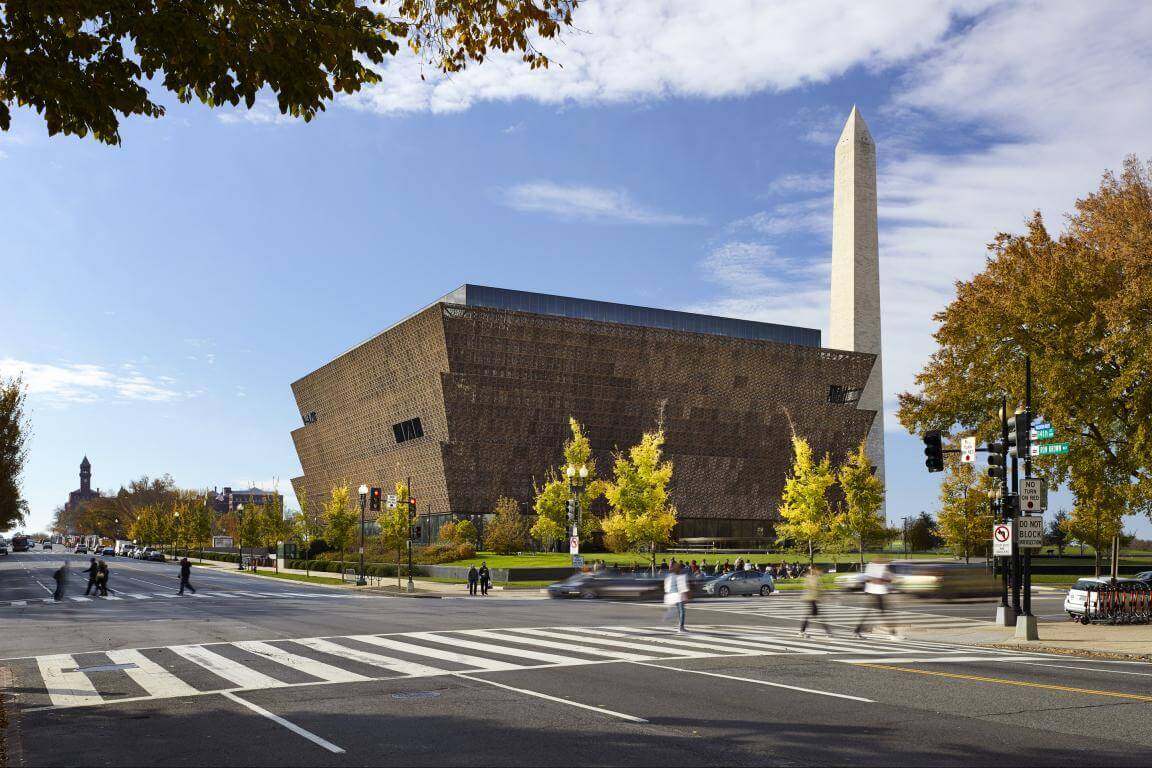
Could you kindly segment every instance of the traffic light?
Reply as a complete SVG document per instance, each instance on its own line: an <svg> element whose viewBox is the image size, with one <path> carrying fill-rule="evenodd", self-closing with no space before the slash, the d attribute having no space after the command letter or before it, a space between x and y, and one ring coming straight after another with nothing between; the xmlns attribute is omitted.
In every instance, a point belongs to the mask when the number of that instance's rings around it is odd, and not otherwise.
<svg viewBox="0 0 1152 768"><path fill-rule="evenodd" d="M570 499L566 501L566 509L568 522L570 523L574 522L575 518L575 499Z"/></svg>
<svg viewBox="0 0 1152 768"><path fill-rule="evenodd" d="M944 470L942 436L940 430L930 430L923 437L923 441L925 445L924 452L926 457L925 464L929 472L939 472Z"/></svg>
<svg viewBox="0 0 1152 768"><path fill-rule="evenodd" d="M370 488L369 507L371 511L381 511L381 488L377 487Z"/></svg>
<svg viewBox="0 0 1152 768"><path fill-rule="evenodd" d="M995 442L989 442L987 446L988 452L988 476L996 478L1006 478L1006 446L1004 442L997 441Z"/></svg>
<svg viewBox="0 0 1152 768"><path fill-rule="evenodd" d="M1023 458L1028 456L1031 424L1031 415L1025 410L1019 409L1009 423L1008 445L1010 455L1015 458Z"/></svg>
<svg viewBox="0 0 1152 768"><path fill-rule="evenodd" d="M420 524L415 526L410 526L410 539L414 541L419 540L421 536L421 528Z"/></svg>

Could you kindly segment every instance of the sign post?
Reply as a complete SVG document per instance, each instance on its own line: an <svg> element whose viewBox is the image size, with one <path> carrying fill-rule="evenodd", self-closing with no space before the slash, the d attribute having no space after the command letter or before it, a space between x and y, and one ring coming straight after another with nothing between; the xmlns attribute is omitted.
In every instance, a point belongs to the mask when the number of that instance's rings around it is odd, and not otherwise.
<svg viewBox="0 0 1152 768"><path fill-rule="evenodd" d="M961 461L965 463L974 463L976 450L976 438L974 437L965 437L961 439Z"/></svg>
<svg viewBox="0 0 1152 768"><path fill-rule="evenodd" d="M998 523L993 526L993 556L1011 556L1012 552L1012 548L1013 532L1011 523Z"/></svg>

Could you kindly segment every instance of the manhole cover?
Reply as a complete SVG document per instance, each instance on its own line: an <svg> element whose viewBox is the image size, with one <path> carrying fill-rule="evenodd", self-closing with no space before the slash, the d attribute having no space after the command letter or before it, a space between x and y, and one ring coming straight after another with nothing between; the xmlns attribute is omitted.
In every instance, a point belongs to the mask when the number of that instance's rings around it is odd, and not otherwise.
<svg viewBox="0 0 1152 768"><path fill-rule="evenodd" d="M418 699L435 698L440 696L440 693L435 691L413 691L411 692L401 692L391 694L391 698L403 700L414 699Z"/></svg>

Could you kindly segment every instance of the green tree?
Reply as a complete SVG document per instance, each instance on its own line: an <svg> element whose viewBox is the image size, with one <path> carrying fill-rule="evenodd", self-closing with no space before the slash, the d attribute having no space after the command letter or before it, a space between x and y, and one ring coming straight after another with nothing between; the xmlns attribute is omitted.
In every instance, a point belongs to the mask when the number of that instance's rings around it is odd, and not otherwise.
<svg viewBox="0 0 1152 768"><path fill-rule="evenodd" d="M835 537L835 519L828 495L829 490L837 481L827 453L819 462L815 461L812 449L807 440L793 433L792 442L794 457L791 471L786 479L779 511L782 521L776 525L776 533L779 541L795 548L807 551L809 564L813 563L816 549Z"/></svg>
<svg viewBox="0 0 1152 768"><path fill-rule="evenodd" d="M941 539L937 532L937 522L930 514L922 511L918 516L914 518L908 528L908 540L911 551L916 552L926 552L934 549L942 543Z"/></svg>
<svg viewBox="0 0 1152 768"><path fill-rule="evenodd" d="M969 562L972 554L983 552L988 547L993 523L989 495L998 481L976 471L973 464L960 462L950 459L948 463L948 473L941 485L940 495L941 507L938 517L937 530L939 535L956 556L964 556L965 562Z"/></svg>
<svg viewBox="0 0 1152 768"><path fill-rule="evenodd" d="M1057 511L1052 520L1049 522L1047 536L1047 543L1056 546L1058 556L1062 556L1070 538L1067 529L1067 523L1069 516L1066 510L1061 509Z"/></svg>
<svg viewBox="0 0 1152 768"><path fill-rule="evenodd" d="M350 489L347 483L333 487L329 500L325 505L324 515L325 529L325 539L330 545L341 552L341 579L345 579L343 563L346 559L347 549L352 540L356 527L359 523L358 513L352 506L350 502Z"/></svg>
<svg viewBox="0 0 1152 768"><path fill-rule="evenodd" d="M1096 192L1078 201L1063 233L1053 239L1038 212L1031 219L1024 234L1000 234L993 240L985 269L970 280L957 283L955 300L936 316L938 348L915 380L920 392L900 394L899 421L912 432L958 427L988 439L999 432L997 412L1004 391L1022 400L1025 355L1031 355L1033 383L1043 413L1060 437L1070 442L1069 454L1037 457L1033 466L1053 487L1066 481L1090 497L1100 497L1105 486L1115 489L1118 514L1152 513L1152 398L1145 395L1152 376L1152 326L1147 309L1152 305L1152 273L1147 256L1152 249L1152 169L1129 157L1120 176L1107 172Z"/></svg>
<svg viewBox="0 0 1152 768"><path fill-rule="evenodd" d="M529 544L530 526L526 519L520 513L519 504L513 498L500 497L495 504L493 519L486 524L484 532L484 545L487 550L504 555L526 550Z"/></svg>
<svg viewBox="0 0 1152 768"><path fill-rule="evenodd" d="M530 68L548 67L549 59L533 47L532 38L553 38L569 24L577 0L446 0L406 0L380 5L342 0L180 0L60 0L50 3L0 3L0 130L9 130L11 105L28 106L43 114L50 134L92 135L101 142L119 143L120 116L162 116L165 108L151 98L150 88L165 88L183 102L198 100L211 106L244 104L251 109L261 89L275 94L281 112L309 120L339 92L352 93L381 79L377 69L405 46L445 73L459 72L470 62L482 62L491 51L518 51Z"/></svg>
<svg viewBox="0 0 1152 768"><path fill-rule="evenodd" d="M322 537L324 530L323 522L310 512L306 494L301 494L298 498L299 512L293 519L293 534L296 540L301 544L303 557L306 564L306 573L310 572L311 551L313 542Z"/></svg>
<svg viewBox="0 0 1152 768"><path fill-rule="evenodd" d="M285 518L282 497L279 493L277 488L273 488L273 492L267 497L267 501L261 511L261 525L260 530L262 543L270 549L277 548L278 544L290 540L293 534L294 528L292 520ZM278 574L278 557L275 561L275 570Z"/></svg>
<svg viewBox="0 0 1152 768"><path fill-rule="evenodd" d="M478 533L475 525L470 519L464 519L456 522L454 542L457 544L468 544L476 547L478 537Z"/></svg>
<svg viewBox="0 0 1152 768"><path fill-rule="evenodd" d="M395 552L397 587L401 587L401 564L405 553L411 544L410 535L411 518L409 487L404 483L398 481L395 485L396 505L394 509L383 509L377 520L380 527L380 540L383 547Z"/></svg>
<svg viewBox="0 0 1152 768"><path fill-rule="evenodd" d="M1119 512L1123 491L1112 486L1091 483L1089 488L1077 488L1073 479L1073 491L1076 496L1071 514L1065 522L1063 527L1069 536L1092 546L1094 551L1094 575L1100 577L1101 565L1101 551L1112 543L1114 538L1120 535L1122 528L1121 516Z"/></svg>
<svg viewBox="0 0 1152 768"><path fill-rule="evenodd" d="M617 452L614 458L614 480L606 484L604 492L612 512L602 524L607 538L614 542L625 540L633 547L648 551L653 573L655 569L657 549L671 541L677 518L675 507L670 502L667 488L673 473L673 462L663 459L664 431L662 425L654 431L644 433L639 443L629 449L627 453Z"/></svg>
<svg viewBox="0 0 1152 768"><path fill-rule="evenodd" d="M530 534L542 542L546 549L551 549L557 540L567 540L571 526L568 520L567 503L572 497L569 480L566 473L568 467L573 467L577 480L581 467L588 471L583 481L583 488L578 498L581 511L580 536L582 541L590 541L600 528L599 520L592 512L592 505L605 493L605 482L597 478L597 468L589 440L584 433L582 425L574 418L569 417L570 436L563 446L564 464L548 470L544 485L535 488L534 510L537 516Z"/></svg>
<svg viewBox="0 0 1152 768"><path fill-rule="evenodd" d="M266 505L260 504L255 504L250 507L246 507L240 519L240 538L243 544L258 550L264 541L264 527L266 516ZM256 570L255 559L253 559L253 570Z"/></svg>
<svg viewBox="0 0 1152 768"><path fill-rule="evenodd" d="M857 450L851 454L838 470L837 479L844 499L836 514L834 525L838 534L833 538L841 538L852 543L858 550L861 567L864 563L864 550L867 545L883 538L887 531L887 522L882 512L885 491L883 481L875 475L863 441Z"/></svg>
<svg viewBox="0 0 1152 768"><path fill-rule="evenodd" d="M24 414L26 388L20 377L12 379L0 378L0 531L23 525L27 511L27 504L22 495L21 479L27 459L28 451L27 445L30 434L30 423ZM0 90L3 86L3 79L0 75Z"/></svg>

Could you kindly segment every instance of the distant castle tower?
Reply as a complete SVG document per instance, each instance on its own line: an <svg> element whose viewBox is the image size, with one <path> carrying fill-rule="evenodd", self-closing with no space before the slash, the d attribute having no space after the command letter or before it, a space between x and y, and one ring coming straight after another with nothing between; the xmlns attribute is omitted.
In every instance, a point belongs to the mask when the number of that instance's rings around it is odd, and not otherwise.
<svg viewBox="0 0 1152 768"><path fill-rule="evenodd" d="M80 493L89 493L91 490L91 464L85 455L80 465Z"/></svg>
<svg viewBox="0 0 1152 768"><path fill-rule="evenodd" d="M854 106L837 144L835 158L831 289L830 348L875 354L877 359L858 403L858 408L877 411L866 441L867 451L879 477L884 478L884 437L876 177L876 147L859 110Z"/></svg>

